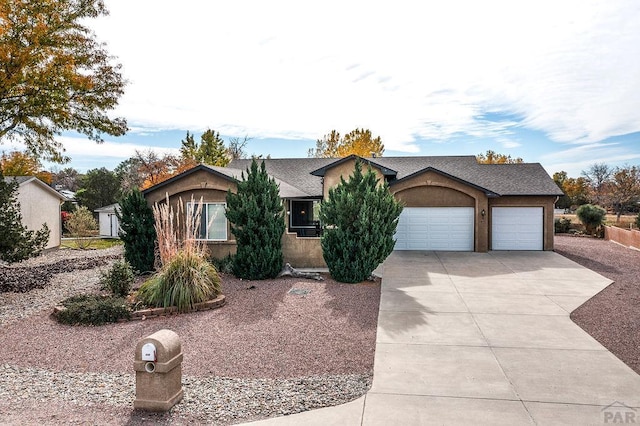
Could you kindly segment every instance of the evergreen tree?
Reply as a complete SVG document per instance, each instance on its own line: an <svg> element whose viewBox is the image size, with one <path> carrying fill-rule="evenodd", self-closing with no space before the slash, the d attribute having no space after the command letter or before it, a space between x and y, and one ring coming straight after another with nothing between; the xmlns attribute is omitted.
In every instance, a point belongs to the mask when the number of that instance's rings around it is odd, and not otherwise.
<svg viewBox="0 0 640 426"><path fill-rule="evenodd" d="M284 210L279 194L279 187L268 175L263 161L258 169L257 161L253 160L250 169L247 169L247 177L242 172L242 180L237 183L237 193L228 192L226 197L227 205L226 215L231 224L231 231L235 235L237 243L237 253L234 259L233 270L236 276L247 279L265 279L275 277L281 270L283 262L281 239L285 229Z"/></svg>
<svg viewBox="0 0 640 426"><path fill-rule="evenodd" d="M80 188L76 193L76 198L79 203L87 208L91 212L98 208L116 203L120 195L120 188L121 182L114 172L108 170L104 167L101 168L89 170L82 179Z"/></svg>
<svg viewBox="0 0 640 426"><path fill-rule="evenodd" d="M230 161L224 142L220 137L219 133L209 129L201 135L201 142L198 151L198 161L207 164L217 166L226 166Z"/></svg>
<svg viewBox="0 0 640 426"><path fill-rule="evenodd" d="M181 141L181 145L180 152L182 158L191 159L197 162L197 154L198 148L193 135L188 130L185 139Z"/></svg>
<svg viewBox="0 0 640 426"><path fill-rule="evenodd" d="M380 186L374 172L370 169L363 176L360 162L356 161L354 173L346 182L342 177L340 185L330 189L328 199L321 204L320 219L324 227L321 243L324 259L333 278L341 282L356 283L367 279L378 265L383 262L392 251L395 244L393 238L402 206L389 191L386 182Z"/></svg>
<svg viewBox="0 0 640 426"><path fill-rule="evenodd" d="M120 202L120 211L115 211L120 223L121 230L119 234L124 243L125 257L134 270L142 272L154 270L155 253L154 253L156 234L154 226L154 219L152 210L148 205L142 194L138 189L134 189L125 196Z"/></svg>
<svg viewBox="0 0 640 426"><path fill-rule="evenodd" d="M200 163L216 166L226 166L231 160L228 149L225 147L224 142L221 138L218 132L208 129L201 136L201 140L199 144L195 142L194 135L187 132L186 138L181 141L181 146L180 151L182 160L191 162Z"/></svg>
<svg viewBox="0 0 640 426"><path fill-rule="evenodd" d="M0 259L9 262L17 262L28 258L37 256L46 246L50 232L45 223L39 231L27 230L22 223L22 217L20 211L20 206L17 200L16 195L18 184L15 180L6 180L0 168Z"/></svg>

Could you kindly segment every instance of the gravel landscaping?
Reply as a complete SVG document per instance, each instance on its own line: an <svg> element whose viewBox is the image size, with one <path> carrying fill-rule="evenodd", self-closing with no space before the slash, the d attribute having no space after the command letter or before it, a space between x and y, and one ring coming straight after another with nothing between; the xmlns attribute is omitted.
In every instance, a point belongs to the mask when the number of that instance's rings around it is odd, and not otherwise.
<svg viewBox="0 0 640 426"><path fill-rule="evenodd" d="M350 401L365 393L371 384L380 291L379 283L339 284L327 277L321 282L287 278L265 281L244 281L223 275L223 290L228 305L216 310L94 327L75 327L58 324L50 316L53 306L70 295L98 289L98 268L48 274L48 285L22 293L0 293L0 419L1 424L193 424L229 424L293 413ZM184 400L167 414L151 414L132 410L135 393L133 362L135 346L138 340L162 328L172 329L180 336L184 355L183 370ZM81 258L105 256L104 270L123 249L115 248L89 252L58 250L9 268L40 268L71 257L81 266Z"/></svg>
<svg viewBox="0 0 640 426"><path fill-rule="evenodd" d="M584 237L555 236L555 251L564 256L614 281L613 283L571 313L572 320L640 375L640 251L624 247L611 241Z"/></svg>

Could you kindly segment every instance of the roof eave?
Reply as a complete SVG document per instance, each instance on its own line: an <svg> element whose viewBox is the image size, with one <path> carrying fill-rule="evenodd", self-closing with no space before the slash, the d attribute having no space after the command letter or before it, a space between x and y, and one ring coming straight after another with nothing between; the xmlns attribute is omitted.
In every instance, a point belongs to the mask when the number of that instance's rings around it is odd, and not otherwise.
<svg viewBox="0 0 640 426"><path fill-rule="evenodd" d="M344 157L333 162L325 166L311 172L311 175L323 177L328 169L332 168L350 160L356 160L358 159L364 163L370 166L374 166L379 169L384 176L397 176L397 171L383 166L369 159L361 157L352 153L350 156Z"/></svg>
<svg viewBox="0 0 640 426"><path fill-rule="evenodd" d="M394 186L400 183L410 179L420 174L430 171L432 171L445 177L464 184L480 191L484 192L487 197L492 198L496 198L501 196L501 194L495 192L457 177L448 173L442 171L431 166L422 169L417 171L411 174L400 179L395 180L390 182L388 186Z"/></svg>
<svg viewBox="0 0 640 426"><path fill-rule="evenodd" d="M153 186L142 191L142 195L145 196L150 193L174 182L198 171L204 170L205 171L215 175L231 182L236 183L238 182L238 180L217 171L203 164L200 164L196 166L168 179Z"/></svg>

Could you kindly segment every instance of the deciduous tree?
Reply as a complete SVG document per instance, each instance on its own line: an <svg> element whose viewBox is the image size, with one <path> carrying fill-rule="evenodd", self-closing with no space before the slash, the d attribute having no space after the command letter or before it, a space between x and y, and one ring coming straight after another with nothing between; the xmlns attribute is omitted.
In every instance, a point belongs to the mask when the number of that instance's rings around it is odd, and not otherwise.
<svg viewBox="0 0 640 426"><path fill-rule="evenodd" d="M28 152L13 151L8 154L3 153L0 159L0 166L6 176L34 176L48 184L52 184L52 175L50 172L42 170L42 166L39 160Z"/></svg>
<svg viewBox="0 0 640 426"><path fill-rule="evenodd" d="M572 206L584 204L588 202L588 183L584 177L573 178L569 177L565 171L564 171L554 173L553 179L559 187L565 194L556 204L558 208L568 208Z"/></svg>
<svg viewBox="0 0 640 426"><path fill-rule="evenodd" d="M611 167L604 163L594 163L586 170L582 170L582 175L588 181L591 201L592 202L598 205L606 205L609 201L609 186L613 170Z"/></svg>
<svg viewBox="0 0 640 426"><path fill-rule="evenodd" d="M86 25L87 20L108 14L102 0L78 0L36 1L5 0L0 3L0 131L0 144L7 139L17 139L23 142L34 156L58 162L66 161L62 144L53 138L65 131L74 130L97 142L102 141L102 134L117 136L124 134L128 130L124 118L111 118L106 114L114 108L123 92L125 83L120 72L120 64L115 64L102 43L98 42L94 34Z"/></svg>
<svg viewBox="0 0 640 426"><path fill-rule="evenodd" d="M481 164L519 164L524 162L522 158L518 157L516 158L512 158L511 155L507 155L498 153L492 150L487 150L486 153L481 153L476 156L477 162Z"/></svg>
<svg viewBox="0 0 640 426"><path fill-rule="evenodd" d="M53 179L52 184L55 188L58 184L64 189L75 192L79 189L81 176L79 172L75 169L68 166L67 168L54 172L52 177Z"/></svg>
<svg viewBox="0 0 640 426"><path fill-rule="evenodd" d="M381 157L384 152L384 146L380 137L374 137L369 129L360 129L358 128L341 137L338 131L333 130L322 138L317 140L315 149L310 149L308 153L308 157L323 158L339 158L346 157L353 154L364 158L373 157Z"/></svg>
<svg viewBox="0 0 640 426"><path fill-rule="evenodd" d="M247 158L247 154L245 151L246 146L249 140L252 140L248 136L244 136L243 140L238 137L229 137L229 145L227 149L229 156L231 160L239 159L243 159Z"/></svg>
<svg viewBox="0 0 640 426"><path fill-rule="evenodd" d="M142 181L140 189L145 189L162 182L194 166L195 163L182 160L181 158L171 154L158 155L155 151L150 150L146 151L136 151L134 163L137 164L137 171Z"/></svg>
<svg viewBox="0 0 640 426"><path fill-rule="evenodd" d="M612 204L616 211L617 215L617 221L620 221L621 215L625 209L637 203L640 199L640 169L636 166L627 166L621 167L617 167L613 173L610 185L610 197Z"/></svg>

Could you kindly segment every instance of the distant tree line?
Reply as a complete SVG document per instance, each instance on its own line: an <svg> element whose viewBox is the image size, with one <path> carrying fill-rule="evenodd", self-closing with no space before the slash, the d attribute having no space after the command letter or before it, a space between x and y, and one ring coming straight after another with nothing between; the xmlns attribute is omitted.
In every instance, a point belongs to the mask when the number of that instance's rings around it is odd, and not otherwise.
<svg viewBox="0 0 640 426"><path fill-rule="evenodd" d="M584 170L578 178L569 177L565 171L554 173L553 178L556 183L566 194L558 200L556 207L566 209L573 209L584 204L591 204L598 205L616 212L619 221L621 215L627 211L637 211L640 203L640 166L632 166L628 165L617 167L612 167L604 163L595 163Z"/></svg>

